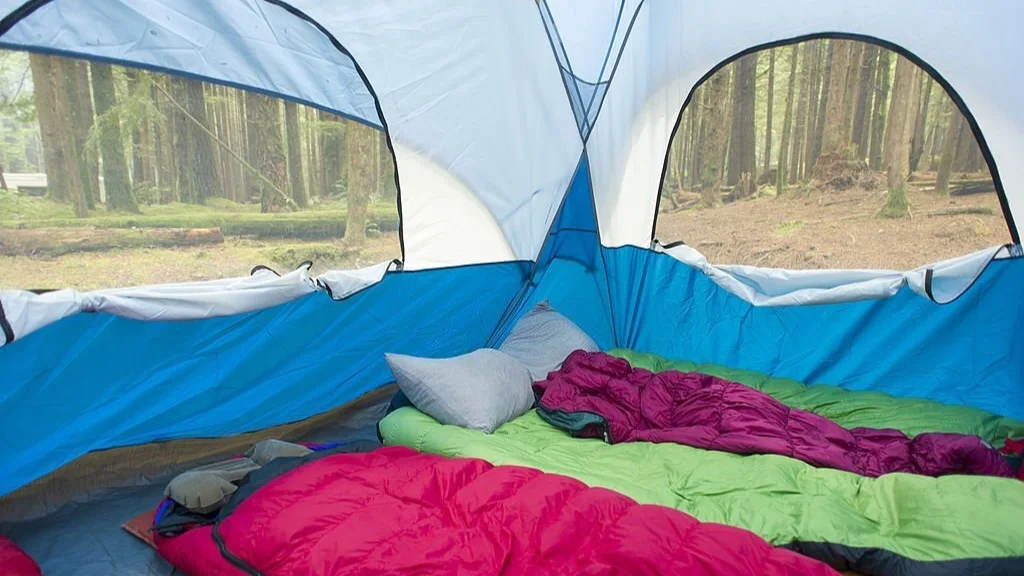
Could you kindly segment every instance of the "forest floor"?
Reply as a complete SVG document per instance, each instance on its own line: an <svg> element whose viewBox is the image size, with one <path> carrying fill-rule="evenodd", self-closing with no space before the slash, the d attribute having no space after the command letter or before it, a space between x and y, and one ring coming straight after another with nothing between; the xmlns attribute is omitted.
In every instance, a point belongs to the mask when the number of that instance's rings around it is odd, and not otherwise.
<svg viewBox="0 0 1024 576"><path fill-rule="evenodd" d="M312 276L329 269L361 267L400 257L400 250L397 233L386 233L374 238L368 238L365 246L356 253L346 250L341 242L304 242L294 239L274 239L266 240L232 237L225 238L224 243L200 247L119 249L100 252L82 252L44 259L22 256L0 256L0 288L39 289L74 288L80 290L88 290L162 283L195 281L247 276L255 265L263 264L281 273L293 270L306 259L313 260Z"/></svg>
<svg viewBox="0 0 1024 576"><path fill-rule="evenodd" d="M875 215L885 204L886 194L879 190L851 189L840 191L797 190L780 197L762 197L729 203L715 209L696 209L659 213L656 236L663 243L681 240L700 251L714 264L737 264L796 269L848 268L905 270L1011 241L996 193L989 193L960 196L940 196L911 182L907 191L912 217L895 219L880 218Z"/></svg>
<svg viewBox="0 0 1024 576"><path fill-rule="evenodd" d="M76 234L97 236L96 231L108 230L129 236L134 231L160 229L196 230L218 228L223 232L223 241L197 246L154 247L150 246L121 247L98 251L77 251L52 257L37 253L15 256L0 243L0 289L48 289L71 288L87 290L149 284L217 279L248 275L253 267L262 264L283 273L294 269L306 259L314 262L312 275L328 269L361 267L401 256L397 231L397 212L395 206L384 203L372 204L368 210L369 222L379 224L380 232L369 230L366 244L356 251L342 242L346 214L344 202L331 201L311 206L304 211L261 214L258 205L236 203L221 199L212 199L204 206L181 204L142 206L142 214L108 213L101 209L82 219L75 219L70 207L48 200L0 190L0 232L30 238L42 235L57 243L75 241Z"/></svg>
<svg viewBox="0 0 1024 576"><path fill-rule="evenodd" d="M795 190L780 197L763 197L733 202L714 209L693 209L675 212L663 211L659 216L657 237L664 243L682 239L702 252L714 263L797 269L838 268L907 269L1010 241L996 193L943 197L912 183L907 190L913 217L897 219L877 218L876 213L885 203L885 192L855 188L842 191ZM200 246L122 248L102 251L69 253L53 257L0 255L0 288L49 289L70 287L82 290L245 276L259 263L285 273L306 260L314 261L313 275L328 269L365 266L401 256L397 233L389 231L371 234L363 248L353 251L340 240L257 236L225 232L223 242ZM83 222L89 227L163 227L200 228L229 222L232 226L309 225L314 233L325 223L344 222L344 206L326 205L297 213L259 214L257 206L217 204L203 207L180 205L145 207L143 216L107 214L100 211ZM8 230L48 228L76 229L69 207L38 199L10 201L0 203L0 227ZM273 230L286 236L303 230ZM374 206L386 219L388 207Z"/></svg>

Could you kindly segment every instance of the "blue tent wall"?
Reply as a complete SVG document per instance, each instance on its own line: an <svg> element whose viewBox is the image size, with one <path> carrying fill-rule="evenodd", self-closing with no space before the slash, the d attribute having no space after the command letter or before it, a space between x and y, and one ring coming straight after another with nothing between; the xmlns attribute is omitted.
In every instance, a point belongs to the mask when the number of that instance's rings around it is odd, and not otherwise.
<svg viewBox="0 0 1024 576"><path fill-rule="evenodd" d="M1024 258L994 260L970 289L961 297L948 305L938 305L905 288L889 299L812 306L756 307L717 286L701 272L662 253L634 247L604 248L616 335L620 346L670 357L752 370L811 383L830 384L850 389L883 391L898 396L927 398L945 403L970 405L1001 415L1024 419L1024 343L1019 336L1024 328L1024 301L1020 297L1020 287L1024 285Z"/></svg>
<svg viewBox="0 0 1024 576"><path fill-rule="evenodd" d="M392 380L383 355L388 351L430 357L465 353L483 345L496 326L502 311L523 285L528 264L515 262L416 272L390 272L381 283L339 302L319 292L277 307L237 316L182 322L141 322L103 314L80 314L63 320L0 349L0 371L5 381L0 393L0 497L90 451L174 438L223 436L295 421L338 407Z"/></svg>
<svg viewBox="0 0 1024 576"><path fill-rule="evenodd" d="M501 324L489 343L496 346L505 338L517 320L539 302L547 299L552 307L575 322L603 348L615 347L615 339L611 316L606 272L602 258L592 197L588 158L583 155L550 230L531 276L518 297L511 305Z"/></svg>

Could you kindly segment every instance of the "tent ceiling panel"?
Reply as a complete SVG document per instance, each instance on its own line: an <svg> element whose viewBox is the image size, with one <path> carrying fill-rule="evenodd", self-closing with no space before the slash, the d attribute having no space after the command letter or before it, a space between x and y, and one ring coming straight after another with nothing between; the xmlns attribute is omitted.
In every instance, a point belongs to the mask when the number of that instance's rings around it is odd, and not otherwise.
<svg viewBox="0 0 1024 576"><path fill-rule="evenodd" d="M389 129L393 144L402 148L412 170L444 175L436 178L405 178L400 198L416 209L432 203L435 198L467 198L467 190L491 216L476 224L452 225L454 219L478 216L479 209L427 210L412 221L423 229L402 226L410 240L419 239L406 260L409 268L535 258L583 148L536 8L532 3L419 1L325 3L308 0L287 3L280 0L102 0L72 6L70 0L42 0L30 15L15 24L0 40L7 47L67 53L163 69L266 91L324 107ZM373 87L364 85L352 60L333 45L325 33L288 10L305 13L354 53ZM373 91L378 96L385 118L378 118ZM399 180L406 167L398 157ZM452 187L442 194L439 185Z"/></svg>
<svg viewBox="0 0 1024 576"><path fill-rule="evenodd" d="M0 20L9 13L13 11L23 4L25 0L0 0Z"/></svg>
<svg viewBox="0 0 1024 576"><path fill-rule="evenodd" d="M546 0L548 7L576 76L585 82L592 84L606 81L610 78L612 65L623 43L630 18L642 0Z"/></svg>
<svg viewBox="0 0 1024 576"><path fill-rule="evenodd" d="M52 0L42 3L0 38L0 46L15 49L29 49L107 59L124 64L150 67L262 91L324 108L377 127L381 126L372 95L360 78L351 59L335 48L327 37L312 25L289 13L283 8L265 0L237 0L214 2L199 0L93 0L89 2Z"/></svg>
<svg viewBox="0 0 1024 576"><path fill-rule="evenodd" d="M809 0L766 0L754 3L738 0L711 2L645 2L626 45L587 147L592 163L594 190L604 245L649 246L662 167L674 123L689 92L713 67L752 47L804 36L834 33L860 35L889 42L922 59L952 86L974 117L995 161L1011 213L1024 214L1024 165L1017 160L1024 156L1024 112L1018 97L1024 89L1024 56L1016 24L1024 18L1024 4L1009 0L974 2L911 0L896 3L886 0L852 0L840 3Z"/></svg>
<svg viewBox="0 0 1024 576"><path fill-rule="evenodd" d="M535 258L582 151L582 143L543 25L533 2L490 2L437 0L370 2L352 0L327 4L314 0L303 0L293 3L331 31L357 59L377 95L398 157L408 268L498 260ZM435 199L465 198L468 190L497 224L506 243L492 242L495 232L483 230L487 223L462 224L456 221L475 217L479 210L434 207ZM406 162L414 153L417 174L428 161L438 166L426 172L447 173L444 178L419 178L406 174Z"/></svg>

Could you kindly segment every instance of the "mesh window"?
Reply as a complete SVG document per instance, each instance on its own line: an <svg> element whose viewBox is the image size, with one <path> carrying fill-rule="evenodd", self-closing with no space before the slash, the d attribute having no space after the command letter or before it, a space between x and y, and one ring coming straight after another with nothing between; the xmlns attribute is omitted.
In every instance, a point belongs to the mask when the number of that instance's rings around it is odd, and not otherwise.
<svg viewBox="0 0 1024 576"><path fill-rule="evenodd" d="M1009 234L989 168L968 122L940 84L910 60L888 49L860 41L816 39L763 50L728 63L696 88L682 115L670 146L657 219L656 238L664 244L682 240L705 254L712 263L800 269L847 268L908 269L1010 241Z"/></svg>
<svg viewBox="0 0 1024 576"><path fill-rule="evenodd" d="M331 268L352 268L401 257L393 160L382 131L320 110L257 93L149 71L75 59L13 51L0 51L0 252L0 288L40 289L73 288L83 290L244 276L256 265L265 265L284 273L309 260L314 262L313 274Z"/></svg>

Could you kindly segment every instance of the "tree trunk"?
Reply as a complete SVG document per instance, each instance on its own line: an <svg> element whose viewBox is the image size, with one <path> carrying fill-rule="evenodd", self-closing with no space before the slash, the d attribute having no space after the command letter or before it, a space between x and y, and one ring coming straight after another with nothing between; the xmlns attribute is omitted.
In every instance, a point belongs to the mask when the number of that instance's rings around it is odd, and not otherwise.
<svg viewBox="0 0 1024 576"><path fill-rule="evenodd" d="M206 198L210 196L224 196L223 187L218 176L216 164L215 145L211 135L207 131L212 127L208 119L203 83L198 81L189 81L187 87L188 101L187 110L192 118L188 124L191 131L198 161L196 165L198 186L195 192L195 201L200 204L204 203Z"/></svg>
<svg viewBox="0 0 1024 576"><path fill-rule="evenodd" d="M365 243L368 199L373 186L373 177L374 167L373 163L374 147L378 145L377 132L371 128L354 123L346 127L346 147L348 164L347 173L348 177L347 188L347 216L344 240L348 246L359 247Z"/></svg>
<svg viewBox="0 0 1024 576"><path fill-rule="evenodd" d="M800 181L803 176L803 167L804 141L806 132L807 116L807 109L809 105L809 94L810 86L809 63L813 57L814 47L807 43L803 43L800 52L802 52L802 65L799 75L799 94L794 121L795 122L792 145L790 155L790 165L787 174L787 181Z"/></svg>
<svg viewBox="0 0 1024 576"><path fill-rule="evenodd" d="M288 190L287 172L287 164L283 144L278 102L274 99L255 92L245 92L247 131L249 135L251 157L249 163L280 190ZM277 198L277 192L268 183L257 177L251 177L250 181L255 186L261 201L261 212L269 212L284 199Z"/></svg>
<svg viewBox="0 0 1024 576"><path fill-rule="evenodd" d="M886 145L888 195L887 202L880 215L887 217L902 217L909 214L909 203L906 197L906 184L909 173L910 145L914 130L911 109L916 103L912 101L914 90L916 66L904 57L898 56L889 115L885 133Z"/></svg>
<svg viewBox="0 0 1024 576"><path fill-rule="evenodd" d="M217 97L217 103L214 108L215 114L216 133L219 139L231 150L238 152L237 137L233 129L231 88L212 86L211 88ZM230 200L238 202L239 192L237 186L238 179L237 160L218 145L216 149L217 154L218 170L224 189L225 197Z"/></svg>
<svg viewBox="0 0 1024 576"><path fill-rule="evenodd" d="M61 59L52 56L48 61L46 82L52 98L52 121L56 130L55 169L62 173L61 180L64 185L64 200L71 200L76 217L84 217L88 214L85 200L73 131L68 129L66 123L73 117L68 93L75 83L73 74L69 77Z"/></svg>
<svg viewBox="0 0 1024 576"><path fill-rule="evenodd" d="M678 132L675 136L675 144L678 148L677 168L675 174L675 181L677 192L682 192L685 188L685 180L688 168L688 163L690 155L689 146L690 140L689 135L691 131L690 126L693 120L692 107L683 112L683 121Z"/></svg>
<svg viewBox="0 0 1024 576"><path fill-rule="evenodd" d="M705 118L704 105L704 88L700 85L695 90L689 105L690 113L694 116L691 123L690 144L690 156L689 164L691 168L688 176L690 190L697 189L699 184L702 165L703 136L702 127Z"/></svg>
<svg viewBox="0 0 1024 576"><path fill-rule="evenodd" d="M90 89L89 68L86 61L68 61L73 64L76 81L77 98L76 109L76 145L79 155L80 162L84 163L83 181L86 203L89 209L95 208L95 204L100 201L100 189L98 155L96 150L87 146L89 132L93 125L95 113Z"/></svg>
<svg viewBox="0 0 1024 576"><path fill-rule="evenodd" d="M869 134L870 130L868 120L870 115L879 49L876 45L869 45L864 48L863 57L860 64L851 139L856 146L858 160L862 160L869 154Z"/></svg>
<svg viewBox="0 0 1024 576"><path fill-rule="evenodd" d="M813 153L807 164L809 168L813 168L822 152L824 140L824 135L826 119L830 96L830 87L833 82L833 59L837 41L832 40L828 42L827 55L824 59L824 69L818 106L815 123L815 134L813 146Z"/></svg>
<svg viewBox="0 0 1024 576"><path fill-rule="evenodd" d="M770 170L771 162L772 139L773 123L773 109L775 72L776 50L774 47L769 50L769 67L767 85L766 112L766 123L765 138L763 152L762 174L768 174Z"/></svg>
<svg viewBox="0 0 1024 576"><path fill-rule="evenodd" d="M705 104L702 132L700 141L703 145L701 153L700 186L702 197L702 206L713 207L721 204L719 188L723 181L724 171L722 159L728 136L727 115L727 100L729 84L728 74L718 73L710 78L703 87Z"/></svg>
<svg viewBox="0 0 1024 576"><path fill-rule="evenodd" d="M920 95L922 88L921 78L923 71L914 64L912 70L913 75L910 93L908 97L907 112L907 128L910 132L908 147L908 176L914 172L911 162L914 144L914 138L917 121L919 114L919 105Z"/></svg>
<svg viewBox="0 0 1024 576"><path fill-rule="evenodd" d="M156 150L156 165L157 184L160 189L160 203L165 204L176 202L179 196L178 192L175 153L175 144L174 131L180 123L178 119L180 113L171 103L166 94L170 92L170 77L155 76L154 81L160 89L155 90L156 105L162 118L154 124L154 142Z"/></svg>
<svg viewBox="0 0 1024 576"><path fill-rule="evenodd" d="M756 172L755 148L756 144L755 121L755 103L756 91L755 87L757 68L758 54L754 53L740 58L735 67L732 107L732 117L729 155L728 160L728 185L736 185L744 174L748 174L752 177Z"/></svg>
<svg viewBox="0 0 1024 576"><path fill-rule="evenodd" d="M140 184L144 181L143 152L141 129L138 125L132 130L130 135L131 141L130 151L131 155L131 164L130 179L135 184ZM140 75L145 74L145 72L135 69L126 69L123 70L128 80L127 86L130 97L138 97L141 89Z"/></svg>
<svg viewBox="0 0 1024 576"><path fill-rule="evenodd" d="M93 109L88 85L88 74L80 69L86 63L60 57L54 62L59 63L60 71L66 90L68 106L71 115L65 120L70 122L74 148L71 152L75 169L78 173L83 201L87 209L94 209L99 197L98 179L94 183L89 165L95 154L89 152L87 144L90 130L93 123Z"/></svg>
<svg viewBox="0 0 1024 576"><path fill-rule="evenodd" d="M817 159L817 150L820 150L820 137L817 129L818 125L819 94L821 90L822 70L821 62L822 58L823 44L821 40L807 41L811 48L811 57L809 61L810 75L810 88L808 96L808 102L806 124L806 135L804 145L802 174L809 175Z"/></svg>
<svg viewBox="0 0 1024 576"><path fill-rule="evenodd" d="M970 170L970 156L972 146L976 145L969 125L966 121L961 124L961 130L958 136L957 143L957 148L954 155L953 168L953 172L966 172Z"/></svg>
<svg viewBox="0 0 1024 576"><path fill-rule="evenodd" d="M288 167L289 181L293 198L298 207L305 208L308 203L303 178L303 171L301 149L301 137L299 125L297 104L290 102L285 102L285 110L288 154Z"/></svg>
<svg viewBox="0 0 1024 576"><path fill-rule="evenodd" d="M111 210L139 212L129 176L128 166L122 139L120 120L117 108L117 99L112 67L108 64L94 62L91 66L93 89L96 101L96 110L101 120L99 124L99 140L107 208Z"/></svg>
<svg viewBox="0 0 1024 576"><path fill-rule="evenodd" d="M931 119L926 132L925 145L922 155L922 161L927 158L928 166L927 170L934 171L937 169L937 149L938 143L939 123L935 117L941 110L941 100L939 106L939 111L930 114Z"/></svg>
<svg viewBox="0 0 1024 576"><path fill-rule="evenodd" d="M856 144L852 139L852 130L858 92L858 85L862 68L863 55L866 43L858 41L848 41L849 47L848 66L844 96L842 123L843 130L844 150L850 143Z"/></svg>
<svg viewBox="0 0 1024 576"><path fill-rule="evenodd" d="M976 172L981 170L986 167L986 164L982 152L975 139L971 137L971 141L970 152L968 158L968 165L967 170L970 172Z"/></svg>
<svg viewBox="0 0 1024 576"><path fill-rule="evenodd" d="M949 195L949 184L954 156L957 145L965 119L958 109L950 101L949 108L949 118L937 171L936 184L936 192L945 195Z"/></svg>
<svg viewBox="0 0 1024 576"><path fill-rule="evenodd" d="M347 131L355 128L334 115L321 111L321 118L323 134L323 172L325 177L323 186L327 196L346 189L347 185L347 177L348 161L346 153Z"/></svg>
<svg viewBox="0 0 1024 576"><path fill-rule="evenodd" d="M785 111L781 139L776 181L776 190L778 195L782 195L788 183L788 170L789 166L788 157L790 141L790 133L793 119L794 95L798 58L798 45L794 44L791 50L790 69L787 91Z"/></svg>
<svg viewBox="0 0 1024 576"><path fill-rule="evenodd" d="M919 162L924 150L926 130L932 87L934 83L929 74L919 74L922 78L923 87L919 87L920 93L919 102L915 101L914 103L917 107L917 115L916 115L910 154L910 169L912 173L917 170Z"/></svg>
<svg viewBox="0 0 1024 576"><path fill-rule="evenodd" d="M318 149L318 130L316 126L316 110L305 106L301 108L305 131L305 136L304 140L305 146L304 158L306 159L305 166L305 179L307 195L311 198L321 195L320 180L320 153Z"/></svg>
<svg viewBox="0 0 1024 576"><path fill-rule="evenodd" d="M889 97L889 80L891 64L890 60L892 52L884 48L880 50L875 83L875 93L871 116L871 133L869 151L870 167L875 170L881 170L883 163L883 156L885 143L884 138L886 127L886 108Z"/></svg>
<svg viewBox="0 0 1024 576"><path fill-rule="evenodd" d="M828 88L828 95L823 134L822 154L838 154L843 155L847 142L846 113L847 77L849 72L853 41L833 40L834 48L831 61L831 76Z"/></svg>
<svg viewBox="0 0 1024 576"><path fill-rule="evenodd" d="M248 132L246 101L246 92L242 90L231 90L234 113L232 117L233 129L238 138L238 147L236 151L244 158L251 163L252 157L250 136ZM254 193L258 193L258 186L254 185L252 181L253 175L240 163L237 165L240 201L247 203L251 201Z"/></svg>
<svg viewBox="0 0 1024 576"><path fill-rule="evenodd" d="M168 77L172 90L170 94L175 104L174 119L172 130L174 141L174 155L178 196L178 200L185 203L198 203L202 195L200 191L201 183L198 173L198 153L195 140L192 133L192 123L186 112L189 107L188 83L195 81L189 79L174 77Z"/></svg>
<svg viewBox="0 0 1024 576"><path fill-rule="evenodd" d="M29 61L33 79L34 89L33 93L40 129L41 142L43 150L43 163L47 178L47 194L56 201L70 201L69 186L63 166L64 152L62 148L64 144L62 121L56 114L57 103L54 88L52 67L55 57L29 52Z"/></svg>
<svg viewBox="0 0 1024 576"><path fill-rule="evenodd" d="M152 118L146 118L139 126L137 144L141 158L141 179L136 184L140 182L147 186L155 188L157 184L154 136L155 126ZM142 86L144 93L142 97L150 100L154 98L153 80L151 76L145 76L145 81ZM139 74L148 75L148 72L139 71Z"/></svg>

